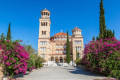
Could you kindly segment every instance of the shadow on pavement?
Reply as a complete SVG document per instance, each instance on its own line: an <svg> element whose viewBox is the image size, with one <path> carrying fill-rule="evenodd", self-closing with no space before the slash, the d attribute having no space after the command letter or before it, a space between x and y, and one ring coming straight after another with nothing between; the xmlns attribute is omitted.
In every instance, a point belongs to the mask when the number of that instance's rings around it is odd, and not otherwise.
<svg viewBox="0 0 120 80"><path fill-rule="evenodd" d="M91 72L87 70L81 68L75 67L73 68L75 69L68 69L70 73L75 74L79 74L91 76L96 76L97 77L98 76L105 77L105 76L95 72Z"/></svg>

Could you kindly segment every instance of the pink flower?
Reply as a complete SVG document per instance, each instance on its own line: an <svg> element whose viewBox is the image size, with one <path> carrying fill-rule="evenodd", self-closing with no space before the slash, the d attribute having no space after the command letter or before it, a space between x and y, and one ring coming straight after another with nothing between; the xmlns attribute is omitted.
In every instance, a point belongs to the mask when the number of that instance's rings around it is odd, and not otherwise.
<svg viewBox="0 0 120 80"><path fill-rule="evenodd" d="M6 65L9 66L10 66L10 62L6 62Z"/></svg>

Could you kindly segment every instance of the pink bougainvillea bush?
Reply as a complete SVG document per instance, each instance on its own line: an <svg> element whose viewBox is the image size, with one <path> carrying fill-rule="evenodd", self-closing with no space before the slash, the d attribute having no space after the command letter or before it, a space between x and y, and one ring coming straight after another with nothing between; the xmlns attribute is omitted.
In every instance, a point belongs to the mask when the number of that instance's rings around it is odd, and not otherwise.
<svg viewBox="0 0 120 80"><path fill-rule="evenodd" d="M27 70L27 66L29 59L29 53L26 52L23 46L21 46L19 42L15 41L11 42L13 41L9 41L7 40L3 42L0 40L0 49L2 50L2 54L3 58L2 60L4 64L5 68L5 74L8 76L13 76L13 75L22 73L25 74Z"/></svg>
<svg viewBox="0 0 120 80"><path fill-rule="evenodd" d="M106 74L110 76L111 76L115 77L120 78L120 41L119 41L114 38L110 38L108 39L101 39L94 41L92 41L85 46L84 55L84 57L82 61L81 60L81 64L82 64L87 67L90 69L88 70L95 71Z"/></svg>

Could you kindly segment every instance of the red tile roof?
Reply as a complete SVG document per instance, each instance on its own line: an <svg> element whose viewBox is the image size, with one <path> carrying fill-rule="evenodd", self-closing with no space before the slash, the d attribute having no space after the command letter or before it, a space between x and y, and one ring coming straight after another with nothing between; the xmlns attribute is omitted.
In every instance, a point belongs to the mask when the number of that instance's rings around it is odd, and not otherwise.
<svg viewBox="0 0 120 80"><path fill-rule="evenodd" d="M61 32L54 35L55 36L60 36L62 35L66 36L68 34L66 33Z"/></svg>

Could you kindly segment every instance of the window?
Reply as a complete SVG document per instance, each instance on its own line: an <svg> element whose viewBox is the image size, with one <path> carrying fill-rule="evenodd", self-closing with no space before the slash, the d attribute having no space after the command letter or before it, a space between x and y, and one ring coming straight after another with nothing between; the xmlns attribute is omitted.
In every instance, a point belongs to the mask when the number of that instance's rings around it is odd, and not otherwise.
<svg viewBox="0 0 120 80"><path fill-rule="evenodd" d="M41 57L44 58L45 58L45 54L42 54Z"/></svg>
<svg viewBox="0 0 120 80"><path fill-rule="evenodd" d="M59 53L58 49L57 51L56 49L56 53Z"/></svg>
<svg viewBox="0 0 120 80"><path fill-rule="evenodd" d="M40 45L47 45L47 41L42 41L41 40Z"/></svg>
<svg viewBox="0 0 120 80"><path fill-rule="evenodd" d="M45 36L46 35L46 31L42 31L42 35Z"/></svg>
<svg viewBox="0 0 120 80"><path fill-rule="evenodd" d="M41 26L47 26L47 22L41 22Z"/></svg>
<svg viewBox="0 0 120 80"><path fill-rule="evenodd" d="M82 44L82 42L80 41L75 41L75 44Z"/></svg>
<svg viewBox="0 0 120 80"><path fill-rule="evenodd" d="M40 14L43 15L43 12Z"/></svg>
<svg viewBox="0 0 120 80"><path fill-rule="evenodd" d="M56 49L57 48L60 46L56 45Z"/></svg>
<svg viewBox="0 0 120 80"><path fill-rule="evenodd" d="M81 47L76 47L77 51L80 51L81 49Z"/></svg>
<svg viewBox="0 0 120 80"><path fill-rule="evenodd" d="M60 49L61 48L64 46L60 45Z"/></svg>
<svg viewBox="0 0 120 80"><path fill-rule="evenodd" d="M42 47L41 46L40 51L46 51L46 47Z"/></svg>
<svg viewBox="0 0 120 80"><path fill-rule="evenodd" d="M66 53L66 51L65 49L63 53Z"/></svg>
<svg viewBox="0 0 120 80"><path fill-rule="evenodd" d="M60 54L61 53L64 51L60 50Z"/></svg>
<svg viewBox="0 0 120 80"><path fill-rule="evenodd" d="M66 48L66 45L64 45L64 48Z"/></svg>
<svg viewBox="0 0 120 80"><path fill-rule="evenodd" d="M45 26L45 22L44 21L43 26Z"/></svg>

